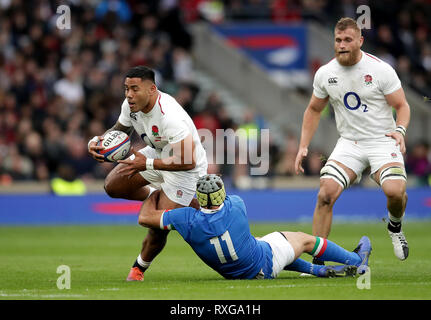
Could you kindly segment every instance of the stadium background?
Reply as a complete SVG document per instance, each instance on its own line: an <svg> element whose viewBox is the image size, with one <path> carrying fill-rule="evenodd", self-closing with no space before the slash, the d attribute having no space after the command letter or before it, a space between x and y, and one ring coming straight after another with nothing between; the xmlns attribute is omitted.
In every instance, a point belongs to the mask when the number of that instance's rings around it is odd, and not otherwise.
<svg viewBox="0 0 431 320"><path fill-rule="evenodd" d="M0 299L255 299L430 299L429 231L431 212L430 172L431 106L430 96L431 74L430 1L276 0L242 0L210 1L200 0L108 1L88 0L48 1L0 0ZM146 231L136 224L139 203L110 198L103 192L103 179L114 165L107 163L99 165L87 155L87 141L115 124L123 97L123 74L132 65L144 64L156 69L158 87L174 96L192 117L197 127L214 131L218 128L270 129L270 167L266 176L250 176L248 166L212 165L209 171L222 173L229 192L239 194L245 199L254 235L261 236L277 229L311 232L311 220L319 184L318 173L337 138L332 111L326 109L310 149L305 175L296 176L293 171L303 113L311 93L311 82L316 68L332 59L333 26L340 16L358 17L357 7L366 4L371 9L371 29L364 31L366 49L393 65L402 81L413 114L407 137L408 205L405 228L411 248L409 260L401 262L394 258L382 219L387 215L384 194L367 178L344 193L335 206L331 240L352 249L364 233L373 241L372 270L372 290L358 290L356 280L304 278L286 271L276 282L224 280L200 261L176 233L169 234L168 244L147 273L144 283L126 283L124 279L138 251ZM72 290L59 290L57 267L64 264L72 269ZM70 7L70 29L60 30L63 11L56 13L60 4ZM132 136L135 147L143 146L138 136ZM166 308L158 308L159 314L166 314Z"/></svg>
<svg viewBox="0 0 431 320"><path fill-rule="evenodd" d="M400 3L396 1L266 1L260 0L238 1L83 1L5 1L0 2L0 188L2 208L0 223L36 223L135 222L136 203L110 199L103 193L103 179L114 165L109 163L99 165L87 155L87 141L95 135L99 135L116 122L124 95L122 82L125 71L133 65L144 64L156 69L158 88L173 95L192 117L198 129L204 127L214 133L216 129L270 129L270 162L268 175L250 177L248 165L211 165L208 171L222 173L230 191L241 193L250 204L252 220L310 220L318 186L318 173L337 138L332 111L327 107L305 164L305 176L295 176L293 166L298 144L303 111L308 101L314 72L332 57L332 27L340 16L360 17L356 11L359 5L368 5L371 13L371 29L364 29L366 48L393 66L403 82L412 111L412 120L407 138L406 164L409 177L409 217L430 218L431 151L429 147L431 132L431 102L428 97L431 84L430 2L421 0ZM369 179L363 179L361 185L353 187L336 205L336 218L373 219L386 215L382 194ZM59 30L58 23L62 12L56 10L62 3L70 7L70 29ZM290 204L288 212L271 215L282 202ZM349 197L367 198L352 207ZM135 134L132 138L136 149L144 144ZM56 198L60 195L67 196L73 194L89 195L70 199ZM65 210L57 211L57 203L71 202Z"/></svg>

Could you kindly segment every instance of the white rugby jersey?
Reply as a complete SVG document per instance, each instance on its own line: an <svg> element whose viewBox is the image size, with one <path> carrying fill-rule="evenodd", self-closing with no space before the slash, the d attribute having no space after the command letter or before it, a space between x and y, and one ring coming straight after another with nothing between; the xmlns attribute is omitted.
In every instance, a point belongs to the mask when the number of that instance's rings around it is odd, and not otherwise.
<svg viewBox="0 0 431 320"><path fill-rule="evenodd" d="M352 66L341 66L335 58L325 65L319 68L314 77L313 93L316 97L324 99L329 95L329 102L334 107L337 129L341 137L352 140L359 140L384 138L386 134L395 130L395 123L392 112L392 107L388 105L385 99L385 95L392 93L401 88L401 83L395 71L390 65L374 56L362 51L361 61Z"/></svg>
<svg viewBox="0 0 431 320"><path fill-rule="evenodd" d="M202 145L196 128L192 120L185 110L183 109L173 97L168 94L164 93L159 90L159 94L157 98L154 106L150 112L146 113L140 111L135 113L130 112L130 106L125 98L121 108L121 113L118 120L123 125L129 127L133 127L138 134L145 142L149 146L155 149L161 159L162 151L168 144L173 144L182 140L191 134L195 145L196 163L196 167L191 171L197 171L206 170L208 165L205 151ZM169 148L165 149L169 151Z"/></svg>

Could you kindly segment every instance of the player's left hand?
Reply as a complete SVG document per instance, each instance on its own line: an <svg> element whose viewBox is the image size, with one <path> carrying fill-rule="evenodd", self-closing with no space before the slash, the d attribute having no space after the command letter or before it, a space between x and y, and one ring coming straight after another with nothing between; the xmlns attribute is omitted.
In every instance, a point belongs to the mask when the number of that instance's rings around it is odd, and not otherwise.
<svg viewBox="0 0 431 320"><path fill-rule="evenodd" d="M133 147L131 149L132 154L135 156L133 160L129 158L125 160L118 160L118 164L119 163L126 165L118 171L118 173L123 174L130 177L139 172L142 171L146 170L146 163L147 157L141 153L135 151Z"/></svg>
<svg viewBox="0 0 431 320"><path fill-rule="evenodd" d="M405 155L406 151L404 136L400 133L396 131L391 133L386 134L387 137L389 137L393 138L396 142L396 146L400 145L400 152Z"/></svg>

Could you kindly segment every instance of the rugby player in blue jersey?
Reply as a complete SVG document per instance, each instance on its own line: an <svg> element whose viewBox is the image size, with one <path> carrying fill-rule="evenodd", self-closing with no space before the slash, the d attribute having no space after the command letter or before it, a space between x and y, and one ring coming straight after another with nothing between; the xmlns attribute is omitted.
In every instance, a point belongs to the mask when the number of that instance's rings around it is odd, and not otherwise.
<svg viewBox="0 0 431 320"><path fill-rule="evenodd" d="M273 232L261 238L255 238L250 232L245 205L242 199L237 195L226 196L224 185L222 180L218 175L210 174L202 177L198 180L196 189L197 199L200 205L200 210L190 207L168 210L156 210L158 191L154 192L144 203L139 213L139 225L150 228L159 228L165 230L176 230L206 264L227 279L275 279L282 270L296 271L322 277L350 276L366 271L371 250L370 240L366 236L362 237L356 249L350 252L327 239L313 236L300 232ZM315 265L298 257L303 253L307 253L324 261L331 261L341 263L335 266Z"/></svg>

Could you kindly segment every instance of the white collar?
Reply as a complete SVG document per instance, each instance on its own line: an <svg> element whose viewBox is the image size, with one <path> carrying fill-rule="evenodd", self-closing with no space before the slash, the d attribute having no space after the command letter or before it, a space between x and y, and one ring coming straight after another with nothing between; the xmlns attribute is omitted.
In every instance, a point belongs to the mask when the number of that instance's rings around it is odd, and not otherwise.
<svg viewBox="0 0 431 320"><path fill-rule="evenodd" d="M207 214L211 214L215 213L219 211L223 208L224 204L223 202L219 207L220 208L215 209L212 209L200 208L200 212L201 210L202 212Z"/></svg>

